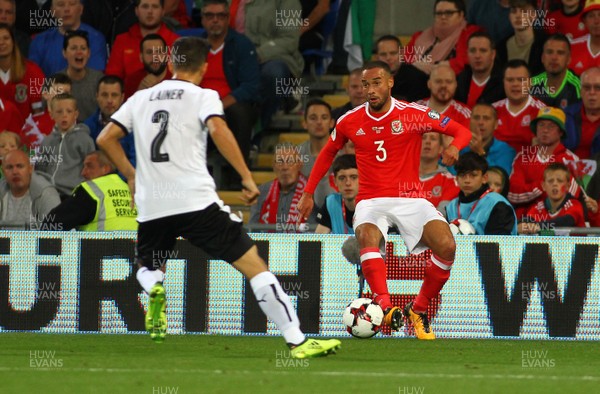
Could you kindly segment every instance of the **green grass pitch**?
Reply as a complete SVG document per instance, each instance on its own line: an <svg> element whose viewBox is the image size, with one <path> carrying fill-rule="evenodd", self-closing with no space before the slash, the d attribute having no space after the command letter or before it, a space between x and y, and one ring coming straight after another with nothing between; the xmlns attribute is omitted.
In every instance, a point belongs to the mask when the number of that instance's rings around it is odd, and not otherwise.
<svg viewBox="0 0 600 394"><path fill-rule="evenodd" d="M282 339L278 337L235 337L200 335L170 335L163 344L154 344L147 335L67 335L16 333L0 333L0 393L111 393L146 394L185 393L391 393L397 394L466 393L498 393L509 394L528 393L600 393L600 343L577 341L474 340L441 339L426 342L409 339L386 338L363 340L343 338L341 350L336 354L325 358L302 360L291 359Z"/></svg>

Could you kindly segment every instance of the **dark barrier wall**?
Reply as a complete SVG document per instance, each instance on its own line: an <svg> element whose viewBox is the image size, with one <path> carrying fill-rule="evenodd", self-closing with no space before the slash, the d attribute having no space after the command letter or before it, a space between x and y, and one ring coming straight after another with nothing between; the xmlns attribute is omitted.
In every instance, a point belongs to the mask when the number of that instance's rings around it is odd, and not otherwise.
<svg viewBox="0 0 600 394"><path fill-rule="evenodd" d="M457 239L458 251L451 277L439 298L431 304L429 311L437 337L464 338L518 337L529 339L566 338L600 340L600 279L598 275L598 238L570 237L518 237L462 236ZM65 333L87 332L120 333L143 331L143 313L147 298L139 286L132 269L135 240L135 233L63 233L6 231L0 233L0 330L20 330ZM266 321L255 301L252 291L242 276L222 261L213 260L183 240L170 255L165 283L168 300L169 333L255 334L277 334L274 325ZM253 234L261 254L282 283L282 287L292 298L306 332L330 336L347 336L340 317L347 304L359 295L356 269L341 256L340 248L346 236L318 235ZM402 240L391 235L387 248L388 281L394 304L403 305L418 293L424 272L425 256L407 256ZM403 332L392 335L404 336Z"/></svg>

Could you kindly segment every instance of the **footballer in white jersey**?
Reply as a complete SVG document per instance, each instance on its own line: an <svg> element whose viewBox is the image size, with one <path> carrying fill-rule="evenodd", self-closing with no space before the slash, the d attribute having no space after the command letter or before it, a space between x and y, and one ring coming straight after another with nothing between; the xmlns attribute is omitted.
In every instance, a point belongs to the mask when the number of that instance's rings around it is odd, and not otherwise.
<svg viewBox="0 0 600 394"><path fill-rule="evenodd" d="M135 200L139 210L138 221L143 222L162 217L188 212L198 211L219 200L214 182L208 171L206 163L206 150L208 131L205 121L214 116L224 117L223 106L216 91L201 88L188 81L178 80L166 80L153 87L138 91L112 115L111 120L120 126L127 133L133 132L137 159Z"/></svg>
<svg viewBox="0 0 600 394"><path fill-rule="evenodd" d="M171 49L178 59L168 59L174 78L137 93L117 111L97 139L97 143L127 179L132 194L135 198L139 213L138 239L136 246L137 279L142 287L149 295L148 310L145 316L145 326L153 340L159 342L165 339L167 330L166 295L163 285L165 264L177 238L181 236L213 257L227 261L247 278L261 309L278 327L291 350L291 356L295 358L318 357L334 352L341 344L339 340L308 340L300 329L300 323L289 298L257 252L257 248L243 228L240 220L235 220L220 202L215 190L215 185L206 167L206 141L209 133L219 151L240 175L243 188L242 199L251 204L257 199L259 192L235 139L222 117L223 107L216 92L198 87L207 68L206 59L209 48L208 41L195 37L181 37L174 42ZM133 130L136 147L137 170L130 164L118 140ZM224 8L227 3L216 4Z"/></svg>

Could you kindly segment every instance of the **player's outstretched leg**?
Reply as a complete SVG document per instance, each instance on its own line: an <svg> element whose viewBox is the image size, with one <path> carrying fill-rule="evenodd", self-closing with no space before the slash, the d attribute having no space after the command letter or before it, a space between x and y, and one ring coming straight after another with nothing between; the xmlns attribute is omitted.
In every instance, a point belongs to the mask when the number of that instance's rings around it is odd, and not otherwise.
<svg viewBox="0 0 600 394"><path fill-rule="evenodd" d="M432 220L425 225L422 238L422 241L431 248L432 252L431 257L427 260L427 264L425 270L425 277L419 293L413 302L407 304L404 310L404 314L408 321L412 323L416 335L418 339L427 340L434 340L435 336L430 326L429 320L426 313L427 307L432 299L438 296L450 275L450 270L453 263L456 248L454 239L446 222L439 220Z"/></svg>
<svg viewBox="0 0 600 394"><path fill-rule="evenodd" d="M300 322L288 296L283 290L275 276L267 270L266 265L258 255L255 245L232 265L248 278L252 289L262 310L269 319L275 322L291 350L291 357L300 359L325 356L334 352L341 347L341 342L336 339L323 340L307 339L300 329Z"/></svg>
<svg viewBox="0 0 600 394"><path fill-rule="evenodd" d="M162 283L164 276L162 270L150 270L145 266L138 269L136 276L140 284L149 296L148 308L145 317L145 326L151 337L156 342L161 342L165 339L167 327L166 310L166 294Z"/></svg>

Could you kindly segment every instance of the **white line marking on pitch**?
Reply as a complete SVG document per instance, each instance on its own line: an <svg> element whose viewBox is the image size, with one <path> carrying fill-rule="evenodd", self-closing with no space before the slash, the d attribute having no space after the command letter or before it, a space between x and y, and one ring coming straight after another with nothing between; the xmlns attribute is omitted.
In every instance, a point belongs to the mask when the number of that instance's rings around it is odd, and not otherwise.
<svg viewBox="0 0 600 394"><path fill-rule="evenodd" d="M386 377L407 378L460 379L470 378L473 379L483 379L544 380L564 380L587 381L600 381L600 376L575 376L553 375L518 375L510 374L506 375L500 374L440 374L418 373L398 373L347 371L343 372L333 371L309 371L298 368L287 371L265 370L260 371L242 370L228 370L188 369L175 369L163 370L162 373L187 373L185 374L197 373L223 375L230 374L254 374L258 373L269 374L297 375L302 374L308 375L339 376ZM5 372L45 371L80 372L132 373L151 373L156 371L152 369L131 369L109 368L34 368L12 367L0 367L0 371Z"/></svg>

